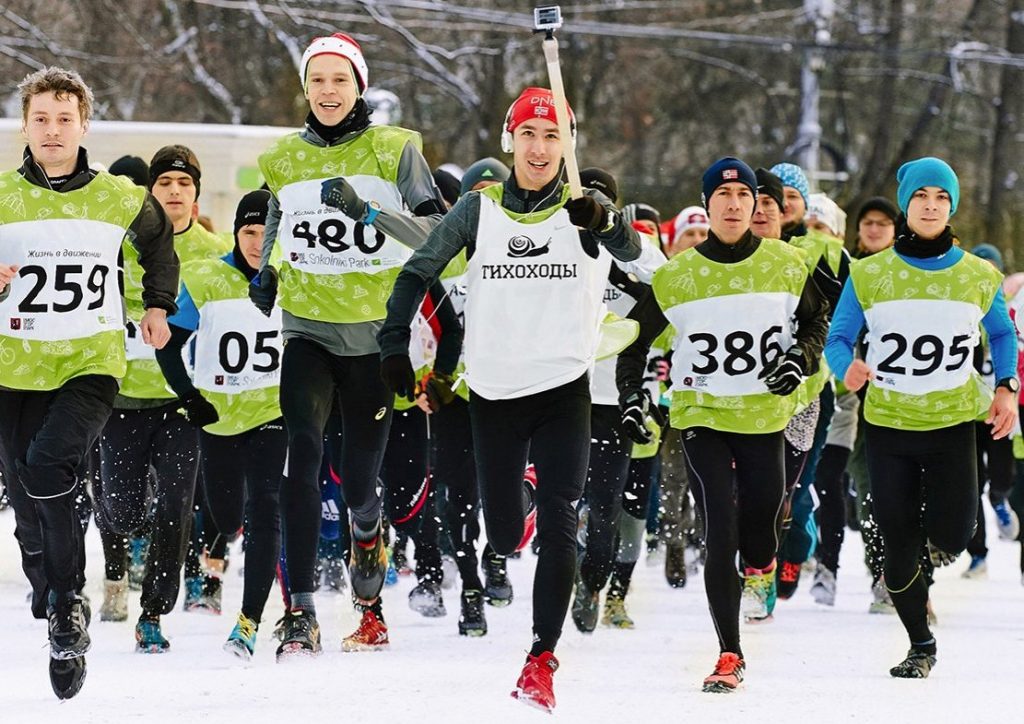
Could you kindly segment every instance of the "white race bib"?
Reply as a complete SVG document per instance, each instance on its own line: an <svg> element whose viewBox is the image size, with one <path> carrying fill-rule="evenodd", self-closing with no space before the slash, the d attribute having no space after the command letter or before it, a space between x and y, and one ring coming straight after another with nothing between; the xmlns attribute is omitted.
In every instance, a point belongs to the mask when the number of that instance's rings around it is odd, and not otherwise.
<svg viewBox="0 0 1024 724"><path fill-rule="evenodd" d="M105 332L122 329L123 323L123 305L118 284L118 256L125 229L109 223L91 220L56 219L14 223L0 226L0 248L5 264L19 265L20 269L11 283L10 295L0 305L0 330L7 336L36 341L57 341L87 338Z"/></svg>
<svg viewBox="0 0 1024 724"><path fill-rule="evenodd" d="M281 360L283 349L281 334L282 320L280 308L275 307L269 319L256 310L248 299L232 299L205 303L200 310L200 323L196 338L194 384L198 389L231 394L279 385Z"/></svg>
<svg viewBox="0 0 1024 724"><path fill-rule="evenodd" d="M793 343L791 320L799 300L787 291L719 296L689 302L669 309L665 314L677 331L672 362L673 390L705 392L715 396L740 396L765 393L769 390L758 376L768 362L787 350Z"/></svg>
<svg viewBox="0 0 1024 724"><path fill-rule="evenodd" d="M411 256L411 250L375 228L351 220L336 209L323 206L320 201L322 178L290 184L282 189L279 196L282 217L278 232L284 260L294 268L310 274L337 274L349 272L376 273L402 265ZM387 208L401 209L403 203L395 185L375 176L347 176L347 180L364 200L374 200Z"/></svg>
<svg viewBox="0 0 1024 724"><path fill-rule="evenodd" d="M156 361L155 348L145 343L141 332L140 323L129 318L126 321L125 328L126 332L125 336L126 358L129 360L151 360Z"/></svg>
<svg viewBox="0 0 1024 724"><path fill-rule="evenodd" d="M973 372L972 355L980 337L979 324L983 315L979 307L971 303L945 300L912 300L891 301L875 304L865 312L868 329L865 339L868 345L867 365L876 373L872 384L901 393L919 395L958 388L967 382Z"/></svg>

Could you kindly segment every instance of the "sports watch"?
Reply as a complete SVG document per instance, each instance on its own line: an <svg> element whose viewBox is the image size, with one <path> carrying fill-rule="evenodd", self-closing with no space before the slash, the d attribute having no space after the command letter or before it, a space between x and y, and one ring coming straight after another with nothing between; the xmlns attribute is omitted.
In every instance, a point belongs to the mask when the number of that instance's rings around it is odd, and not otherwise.
<svg viewBox="0 0 1024 724"><path fill-rule="evenodd" d="M372 225L382 209L381 205L376 200L371 200L366 203L367 208L362 223L368 226Z"/></svg>
<svg viewBox="0 0 1024 724"><path fill-rule="evenodd" d="M1018 394L1020 390L1020 383L1018 379L1014 377L1007 377L999 380L995 385L996 388L1002 387L1007 389L1014 394Z"/></svg>

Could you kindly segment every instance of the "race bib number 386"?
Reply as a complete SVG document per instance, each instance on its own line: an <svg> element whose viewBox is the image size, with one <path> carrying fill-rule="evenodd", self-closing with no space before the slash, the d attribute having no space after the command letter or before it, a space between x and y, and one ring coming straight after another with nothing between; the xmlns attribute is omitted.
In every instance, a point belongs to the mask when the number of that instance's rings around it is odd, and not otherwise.
<svg viewBox="0 0 1024 724"><path fill-rule="evenodd" d="M79 339L123 328L122 304L118 284L118 255L123 229L98 221L57 219L48 221L10 224L0 227L0 252L4 263L19 265L18 275L12 280L10 295L0 306L0 334L29 340L52 341Z"/></svg>
<svg viewBox="0 0 1024 724"><path fill-rule="evenodd" d="M763 393L768 390L758 376L767 363L790 347L793 342L790 320L798 300L786 292L714 297L687 303L669 310L666 315L680 333L673 358L673 380L675 389L704 392L717 396L737 396Z"/></svg>

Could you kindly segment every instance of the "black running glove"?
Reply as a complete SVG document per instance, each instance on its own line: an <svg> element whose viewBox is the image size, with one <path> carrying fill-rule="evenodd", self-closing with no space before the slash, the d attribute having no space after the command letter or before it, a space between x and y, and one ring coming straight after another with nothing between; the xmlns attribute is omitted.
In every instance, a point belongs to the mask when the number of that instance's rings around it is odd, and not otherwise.
<svg viewBox="0 0 1024 724"><path fill-rule="evenodd" d="M271 266L267 266L254 277L249 287L249 296L254 305L266 316L270 316L275 303L278 285L278 276L276 270Z"/></svg>
<svg viewBox="0 0 1024 724"><path fill-rule="evenodd" d="M321 189L321 202L326 205L338 209L347 216L356 221L360 221L366 216L367 204L360 197L356 191L344 177L336 177L322 182Z"/></svg>
<svg viewBox="0 0 1024 724"><path fill-rule="evenodd" d="M381 377L388 389L398 396L403 397L411 402L415 401L416 383L415 374L409 355L394 355L381 360Z"/></svg>
<svg viewBox="0 0 1024 724"><path fill-rule="evenodd" d="M454 377L434 372L435 373L431 375L426 384L425 391L429 408L432 412L436 412L443 406L451 403L455 398L457 394L453 391Z"/></svg>
<svg viewBox="0 0 1024 724"><path fill-rule="evenodd" d="M757 378L763 380L771 393L776 395L785 396L790 394L798 388L804 376L804 353L798 346L794 345L784 354L777 355L773 360L766 365Z"/></svg>
<svg viewBox="0 0 1024 724"><path fill-rule="evenodd" d="M183 415L188 422L197 428L201 428L219 421L219 415L215 407L207 400L201 394L198 390L194 390L180 400Z"/></svg>
<svg viewBox="0 0 1024 724"><path fill-rule="evenodd" d="M620 408L622 415L622 423L627 435L633 442L643 445L652 442L654 435L648 428L646 422L647 417L651 417L659 426L665 425L665 420L659 408L651 403L650 397L647 391L641 388L623 394L620 398Z"/></svg>
<svg viewBox="0 0 1024 724"><path fill-rule="evenodd" d="M606 208L591 196L585 195L577 199L570 199L564 206L574 226L592 231L602 231L608 226L608 212Z"/></svg>

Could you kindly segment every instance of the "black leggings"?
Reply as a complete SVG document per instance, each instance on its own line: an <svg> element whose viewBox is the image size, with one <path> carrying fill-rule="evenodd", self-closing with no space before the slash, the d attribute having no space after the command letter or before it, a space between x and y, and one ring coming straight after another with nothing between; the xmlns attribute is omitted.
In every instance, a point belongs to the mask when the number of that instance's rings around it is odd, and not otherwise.
<svg viewBox="0 0 1024 724"><path fill-rule="evenodd" d="M533 587L533 629L535 641L530 653L536 656L545 651L553 651L560 636L571 595L576 564L577 503L584 490L590 442L590 395L587 374L574 381L550 390L518 398L492 401L471 393L470 408L478 478L488 539L498 555L507 555L515 550L523 535L527 503L523 494L523 476L528 459L535 465L537 477L537 534L539 552Z"/></svg>
<svg viewBox="0 0 1024 724"><path fill-rule="evenodd" d="M910 431L865 424L868 462L870 469L873 512L885 543L885 580L894 604L912 643L926 643L932 639L926 613L928 585L919 562L926 540L945 553L957 554L965 549L974 532L978 502L974 422L966 422L950 427L927 431Z"/></svg>
<svg viewBox="0 0 1024 724"><path fill-rule="evenodd" d="M436 412L432 417L432 438L434 446L435 464L432 476L437 490L445 490L447 500L443 507L447 530L451 540L464 590L483 590L483 585L479 578L476 542L480 534L479 511L479 495L473 451L473 436L470 421L469 404L460 397L456 397L453 401Z"/></svg>
<svg viewBox="0 0 1024 724"><path fill-rule="evenodd" d="M628 477L632 444L622 428L618 406L593 405L591 409L591 431L590 454L585 494L588 509L585 552L580 565L580 577L589 591L600 591L607 581L614 557L617 523L622 510L622 500Z"/></svg>
<svg viewBox="0 0 1024 724"><path fill-rule="evenodd" d="M4 471L9 498L15 513L15 534L21 548L23 569L32 586L32 614L38 618L45 618L47 594L50 588L60 595L81 588L84 583L85 558L82 527L76 509L77 473L109 415L118 384L112 377L88 375L71 379L57 390L40 392L0 390L0 466Z"/></svg>
<svg viewBox="0 0 1024 724"><path fill-rule="evenodd" d="M384 486L384 507L387 518L396 532L414 537L420 529L430 489L429 466L430 441L428 435L427 416L418 406L393 413L387 445L379 474Z"/></svg>
<svg viewBox="0 0 1024 724"><path fill-rule="evenodd" d="M294 338L287 341L283 355L280 391L281 407L288 434L288 452L281 492L281 509L290 588L292 594L313 593L322 503L319 482L325 424L336 401L342 421L342 447L338 472L342 481L344 497L356 525L367 529L375 527L380 516L381 500L376 486L386 445L394 398L381 381L378 354L348 357L336 356L310 340Z"/></svg>
<svg viewBox="0 0 1024 724"><path fill-rule="evenodd" d="M783 455L783 432L760 434L744 434L719 431L704 427L684 429L682 438L698 513L704 520L706 555L704 575L709 605L722 652L732 652L740 655L739 616L742 585L736 566L737 551L747 566L763 569L771 565L779 545L786 476Z"/></svg>
<svg viewBox="0 0 1024 724"><path fill-rule="evenodd" d="M118 409L110 416L101 438L103 488L96 507L98 524L106 531L124 537L145 526L150 508L151 466L155 471L154 509L150 526L151 536L142 591L143 616L151 617L166 614L172 610L178 595L182 568L190 537L198 462L198 433L177 411L178 401L155 408L139 410ZM109 574L112 562L107 562Z"/></svg>
<svg viewBox="0 0 1024 724"><path fill-rule="evenodd" d="M967 547L967 552L972 556L987 557L985 516L980 497L988 484L990 503L994 506L1006 500L1014 481L1015 473L1015 461L1013 453L1013 444L1009 436L995 441L991 435L992 425L975 421L976 456L979 502L977 513L977 527L973 536Z"/></svg>
<svg viewBox="0 0 1024 724"><path fill-rule="evenodd" d="M825 445L816 472L814 485L820 501L820 506L817 512L820 534L820 546L818 552L818 559L823 566L833 573L838 572L840 551L844 541L846 518L846 496L847 482L845 470L851 451L847 448L835 445Z"/></svg>
<svg viewBox="0 0 1024 724"><path fill-rule="evenodd" d="M218 538L233 536L244 524L245 546L245 562L242 613L259 624L273 581L280 548L281 532L279 505L280 482L287 446L287 437L282 420L278 419L237 435L223 436L200 432L200 446L205 489L210 519L205 521L207 528L216 530Z"/></svg>

